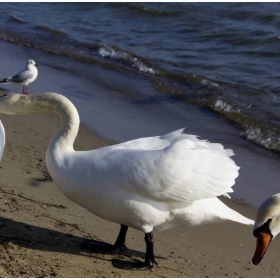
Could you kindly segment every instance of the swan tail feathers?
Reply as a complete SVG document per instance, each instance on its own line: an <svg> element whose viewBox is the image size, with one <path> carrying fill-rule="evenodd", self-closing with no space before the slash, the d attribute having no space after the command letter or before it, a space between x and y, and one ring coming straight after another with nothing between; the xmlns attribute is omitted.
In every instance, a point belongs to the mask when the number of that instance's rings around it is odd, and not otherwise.
<svg viewBox="0 0 280 280"><path fill-rule="evenodd" d="M233 218L230 220L232 221L240 223L247 225L254 225L254 221L236 212L238 214L239 214L235 219Z"/></svg>
<svg viewBox="0 0 280 280"><path fill-rule="evenodd" d="M230 195L228 193L224 193L223 196L228 198L231 199Z"/></svg>
<svg viewBox="0 0 280 280"><path fill-rule="evenodd" d="M224 215L224 219L239 223L247 225L254 225L254 221L246 217L234 210L228 207L227 208L226 210L225 208L222 215Z"/></svg>

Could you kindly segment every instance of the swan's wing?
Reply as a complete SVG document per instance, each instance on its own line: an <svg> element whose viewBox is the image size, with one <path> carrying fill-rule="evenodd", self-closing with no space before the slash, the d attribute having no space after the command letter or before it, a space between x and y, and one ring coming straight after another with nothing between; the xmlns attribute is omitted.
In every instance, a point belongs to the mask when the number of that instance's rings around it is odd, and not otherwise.
<svg viewBox="0 0 280 280"><path fill-rule="evenodd" d="M138 150L136 149L145 150L156 150L165 148L171 144L172 142L183 134L184 128L177 130L161 136L148 137L136 139L119 144L115 145L116 148L127 149L131 149Z"/></svg>
<svg viewBox="0 0 280 280"><path fill-rule="evenodd" d="M238 175L238 167L230 157L233 154L231 150L225 150L221 144L214 144L194 138L190 139L182 135L180 140L177 138L172 144L161 150L152 150L148 151L138 150L116 150L114 155L110 160L114 167L111 174L115 173L115 180L120 180L119 183L129 191L153 199L170 202L175 201L190 201L210 197L215 197L229 192L233 192L232 188Z"/></svg>
<svg viewBox="0 0 280 280"><path fill-rule="evenodd" d="M5 130L1 121L0 119L0 161L1 161L4 150L5 144Z"/></svg>

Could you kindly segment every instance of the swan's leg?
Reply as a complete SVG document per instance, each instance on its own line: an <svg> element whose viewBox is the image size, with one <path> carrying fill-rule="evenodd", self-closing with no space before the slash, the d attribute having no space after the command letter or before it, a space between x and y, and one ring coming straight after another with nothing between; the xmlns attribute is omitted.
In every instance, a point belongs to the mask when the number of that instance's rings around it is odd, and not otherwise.
<svg viewBox="0 0 280 280"><path fill-rule="evenodd" d="M151 231L150 233L145 234L146 250L145 264L147 264L150 268L153 267L154 264L157 264L157 262L155 261L153 245L154 245L153 239L153 235Z"/></svg>
<svg viewBox="0 0 280 280"><path fill-rule="evenodd" d="M145 234L146 249L146 253L145 262L128 262L120 260L114 259L112 260L113 266L117 267L118 268L130 270L146 270L151 268L157 263L155 260L153 248L153 236L152 232Z"/></svg>
<svg viewBox="0 0 280 280"><path fill-rule="evenodd" d="M126 234L129 226L121 225L121 228L118 236L116 241L114 245L109 244L101 242L91 240L87 240L82 243L81 246L88 249L89 250L96 252L111 254L120 253L123 251L127 250L127 246L126 248L125 243Z"/></svg>
<svg viewBox="0 0 280 280"><path fill-rule="evenodd" d="M119 252L127 250L127 248L125 244L125 240L127 231L128 230L128 226L121 225L121 228L118 236L116 241L114 245L116 251L117 249Z"/></svg>

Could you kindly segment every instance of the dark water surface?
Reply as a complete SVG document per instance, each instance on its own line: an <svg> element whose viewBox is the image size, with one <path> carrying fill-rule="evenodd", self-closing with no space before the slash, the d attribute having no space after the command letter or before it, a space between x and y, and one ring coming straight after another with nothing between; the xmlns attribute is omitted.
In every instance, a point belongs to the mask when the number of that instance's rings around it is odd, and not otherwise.
<svg viewBox="0 0 280 280"><path fill-rule="evenodd" d="M205 107L222 115L240 126L240 136L251 140L268 149L280 151L280 78L280 3L274 3L0 3L0 39L31 48L54 54L56 58L43 61L48 66L66 71L107 86L114 85L122 98L132 95L143 96L139 104L147 103L156 105L159 98L154 96L154 92L162 94L162 100L173 99ZM113 81L107 79L103 71L110 71L123 78ZM79 61L81 65L77 70L70 61ZM61 63L61 57L68 57L68 63ZM126 79L127 83L117 82ZM40 58L33 58L40 63Z"/></svg>

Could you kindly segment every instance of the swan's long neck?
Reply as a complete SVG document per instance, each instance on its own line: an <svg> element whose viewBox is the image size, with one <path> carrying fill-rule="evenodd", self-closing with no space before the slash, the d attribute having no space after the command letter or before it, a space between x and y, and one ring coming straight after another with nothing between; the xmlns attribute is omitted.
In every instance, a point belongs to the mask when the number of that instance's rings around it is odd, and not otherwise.
<svg viewBox="0 0 280 280"><path fill-rule="evenodd" d="M79 126L79 116L77 111L75 107L68 99L63 96L58 94L48 93L44 93L36 95L28 96L21 96L22 105L21 108L23 111L18 113L29 113L45 111L50 111L56 113L60 116L61 121L60 128L57 133L53 138L49 145L48 150L52 150L55 152L59 151L73 150L73 144L78 132Z"/></svg>
<svg viewBox="0 0 280 280"><path fill-rule="evenodd" d="M52 110L60 116L61 122L60 127L57 133L53 138L50 144L48 149L52 149L56 150L57 149L65 151L66 150L73 150L73 145L79 130L79 122L80 122L78 113L74 105L67 99L63 100L68 102L60 103L58 103L56 107Z"/></svg>

